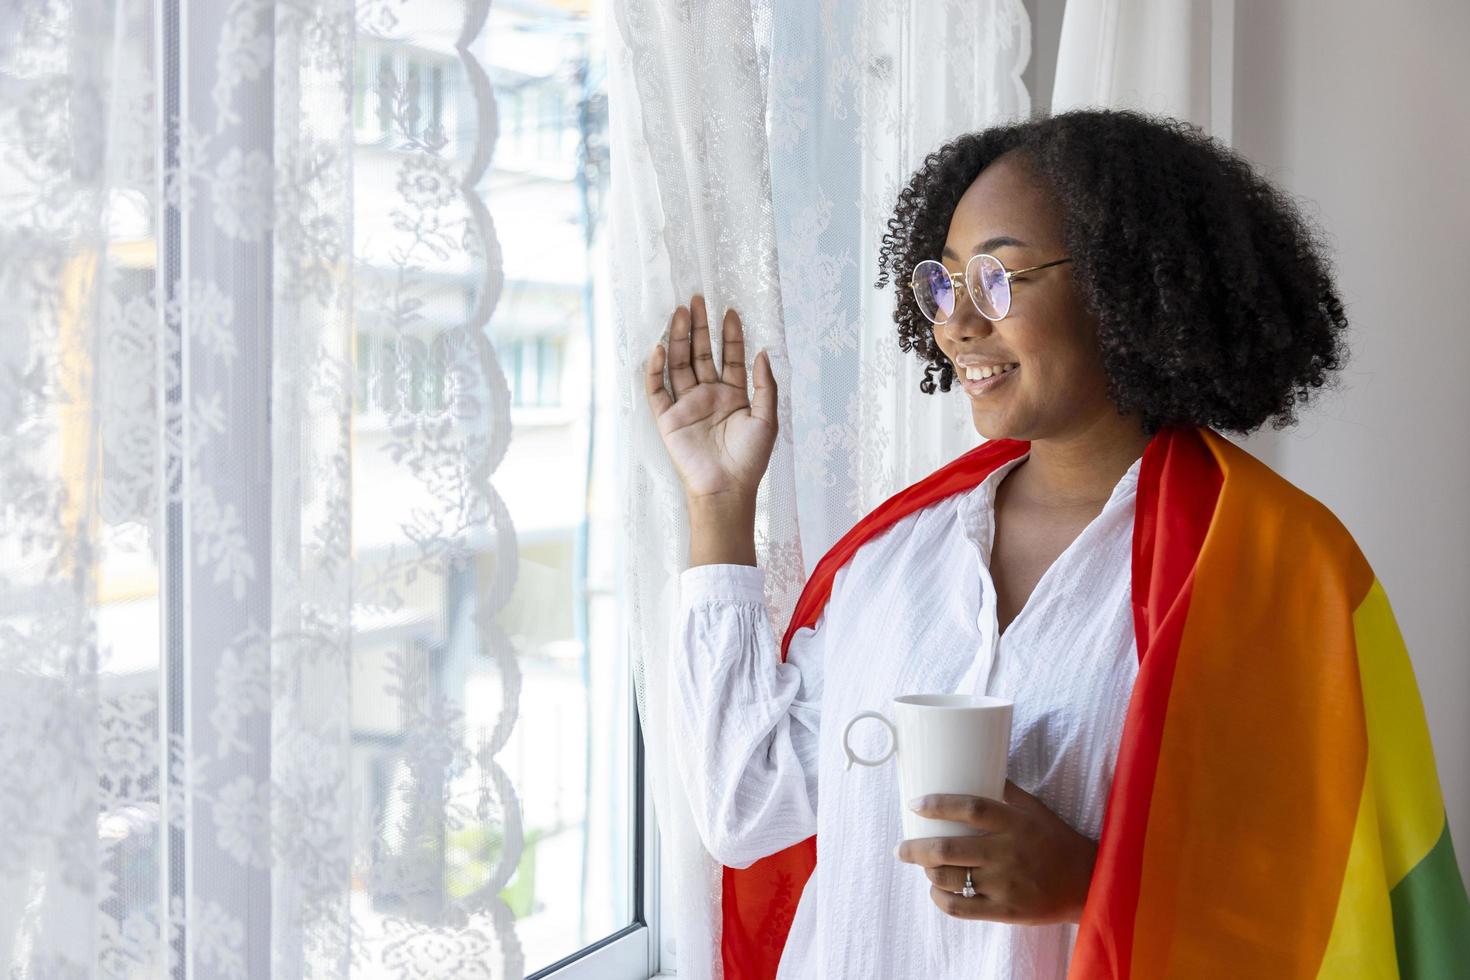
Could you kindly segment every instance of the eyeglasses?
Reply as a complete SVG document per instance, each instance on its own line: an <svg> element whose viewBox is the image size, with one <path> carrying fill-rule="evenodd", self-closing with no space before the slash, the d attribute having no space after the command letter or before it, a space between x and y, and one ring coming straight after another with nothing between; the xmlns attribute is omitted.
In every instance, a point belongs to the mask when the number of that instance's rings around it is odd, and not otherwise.
<svg viewBox="0 0 1470 980"><path fill-rule="evenodd" d="M954 314L956 283L962 284L979 312L989 320L998 321L1008 314L1011 303L1011 280L1024 274L1071 261L1070 257L1015 271L1008 271L998 258L986 253L978 253L970 259L963 273L951 274L941 262L926 259L916 265L911 280L911 286L917 305L926 318L936 324L945 323Z"/></svg>

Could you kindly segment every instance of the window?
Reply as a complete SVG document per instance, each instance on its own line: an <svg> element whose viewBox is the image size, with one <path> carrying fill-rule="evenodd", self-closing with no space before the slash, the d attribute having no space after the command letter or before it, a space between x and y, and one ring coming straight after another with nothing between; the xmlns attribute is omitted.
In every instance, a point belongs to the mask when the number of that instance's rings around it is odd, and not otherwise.
<svg viewBox="0 0 1470 980"><path fill-rule="evenodd" d="M592 347L610 342L610 312L593 308L588 272L606 265L584 244L601 216L584 211L577 181L578 154L584 140L604 148L601 112L587 113L588 134L571 106L598 93L568 90L581 61L592 60L588 77L602 79L600 45L584 6L493 9L476 51L494 85L501 134L480 190L493 218L504 262L504 284L487 332L510 391L512 436L491 481L514 521L518 566L513 593L494 619L520 666L519 711L509 740L496 756L519 797L524 837L520 863L500 894L515 914L527 975L645 977L657 969L651 924L655 840L640 775L636 723L621 636L610 509L589 509L589 499L612 492L611 446L593 439L599 419L613 416L592 397ZM401 426L433 427L453 413L457 387L454 326L478 300L481 284L452 261L414 271L425 284L410 317L359 314L355 343L355 492L364 496L357 515L359 562L389 565L406 542L388 522L373 523L373 498L396 493L389 473L375 471ZM421 584L394 616L363 616L353 642L363 692L379 688L408 649L432 665L432 680L464 708L466 733L491 722L501 680L479 666L482 654L455 621L472 615L495 558L493 542L479 542L474 560L461 575L436 585ZM356 73L359 193L371 197L374 180L384 187L398 164L404 118L421 119L426 138L469 112L469 94L453 56L422 47L363 37L358 59L375 67ZM396 743L405 737L402 718L365 695L353 720L355 771L381 795L392 792ZM443 840L443 871L451 893L475 886L503 844L471 825ZM400 271L384 249L370 287L390 295ZM362 217L359 239L385 238L389 231ZM400 111L403 100L417 100L419 113Z"/></svg>
<svg viewBox="0 0 1470 980"><path fill-rule="evenodd" d="M561 360L561 348L559 344L547 338L541 338L538 342L538 385L541 395L541 404L553 406L560 404Z"/></svg>
<svg viewBox="0 0 1470 980"><path fill-rule="evenodd" d="M556 84L543 84L540 88L540 139L538 147L539 155L549 159L554 159L560 150L563 135L566 128L561 117L561 87Z"/></svg>
<svg viewBox="0 0 1470 980"><path fill-rule="evenodd" d="M0 707L11 769L0 802L13 861L0 868L8 975L450 977L519 960L527 975L638 980L657 970L656 853L620 623L608 386L592 384L613 330L599 290L601 157L577 172L585 146L606 147L600 19L581 0L492 11L471 51L493 79L511 78L524 133L555 133L541 151L475 175L499 242L461 185L488 148L460 39L463 3L356 5L358 37L343 34L335 7L309 4L280 19L266 6L183 20L184 4L108 6L28 0L0 60L1 235L7 250L4 354L8 507L0 539ZM480 316L486 257L504 254L493 316Z"/></svg>
<svg viewBox="0 0 1470 980"><path fill-rule="evenodd" d="M459 119L446 95L448 79L458 79L457 60L452 51L443 51L407 43L395 43L376 36L362 35L359 39L353 70L354 87L352 105L353 126L358 142L384 141L405 136L402 130L404 120L412 120L412 134L430 141L441 141Z"/></svg>
<svg viewBox="0 0 1470 980"><path fill-rule="evenodd" d="M510 386L513 407L558 407L562 405L561 396L564 338L553 335L540 335L496 343L497 354Z"/></svg>

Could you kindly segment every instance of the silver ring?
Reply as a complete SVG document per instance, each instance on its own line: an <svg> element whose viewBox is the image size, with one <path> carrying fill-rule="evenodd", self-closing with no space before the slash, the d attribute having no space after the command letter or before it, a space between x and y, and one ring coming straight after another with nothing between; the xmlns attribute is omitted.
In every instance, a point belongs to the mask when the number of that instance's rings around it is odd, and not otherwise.
<svg viewBox="0 0 1470 980"><path fill-rule="evenodd" d="M960 894L965 898L975 898L977 893L973 885L972 876L972 869L967 868L964 885Z"/></svg>

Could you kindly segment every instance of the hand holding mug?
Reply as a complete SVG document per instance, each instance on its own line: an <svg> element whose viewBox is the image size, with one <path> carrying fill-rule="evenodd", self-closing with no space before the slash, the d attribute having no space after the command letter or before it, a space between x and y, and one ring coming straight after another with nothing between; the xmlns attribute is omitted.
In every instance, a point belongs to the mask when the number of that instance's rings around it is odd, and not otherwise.
<svg viewBox="0 0 1470 980"><path fill-rule="evenodd" d="M930 794L912 801L911 808L927 818L961 822L985 836L908 839L896 848L898 859L924 867L932 884L931 899L943 911L958 918L991 920L1017 924L1036 924L1080 921L1097 852L1097 843L1077 832L1037 799L1006 780L1003 800L963 795ZM975 896L963 897L967 871Z"/></svg>

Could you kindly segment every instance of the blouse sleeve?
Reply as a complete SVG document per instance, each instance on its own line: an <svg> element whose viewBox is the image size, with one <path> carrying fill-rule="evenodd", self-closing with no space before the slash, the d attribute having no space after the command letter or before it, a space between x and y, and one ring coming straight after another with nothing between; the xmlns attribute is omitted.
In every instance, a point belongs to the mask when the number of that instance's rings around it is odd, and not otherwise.
<svg viewBox="0 0 1470 980"><path fill-rule="evenodd" d="M675 755L699 833L710 854L724 865L741 868L816 833L818 720L822 686L821 621L794 634L783 664L764 604L764 572L760 567L734 564L692 566L680 576L679 640L674 653L671 713Z"/></svg>

